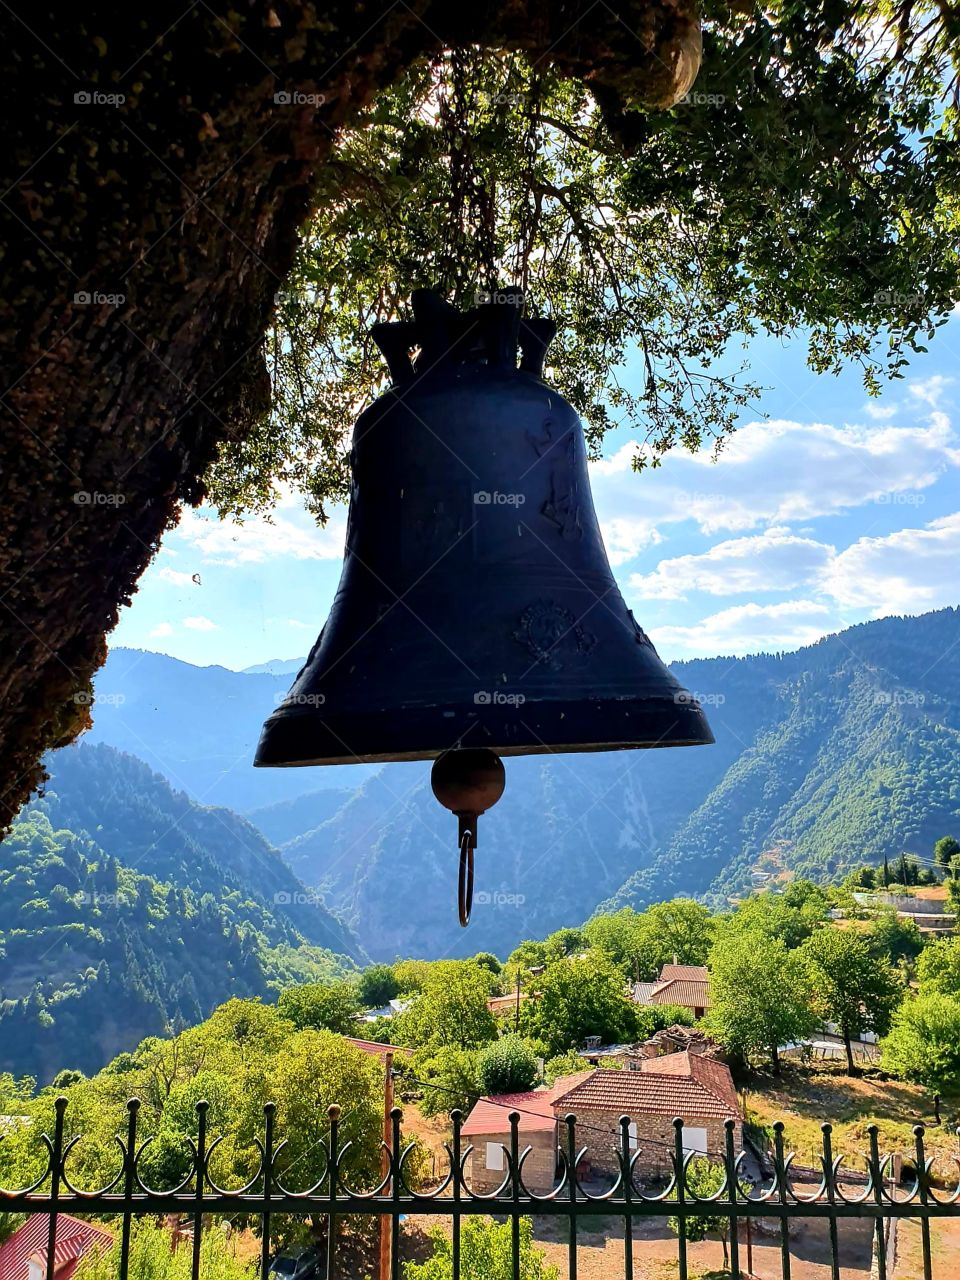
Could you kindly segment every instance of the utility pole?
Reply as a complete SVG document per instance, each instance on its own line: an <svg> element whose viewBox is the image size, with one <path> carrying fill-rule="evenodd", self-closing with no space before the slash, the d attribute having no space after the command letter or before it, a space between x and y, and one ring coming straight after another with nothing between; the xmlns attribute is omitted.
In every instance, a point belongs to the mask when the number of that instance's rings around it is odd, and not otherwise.
<svg viewBox="0 0 960 1280"><path fill-rule="evenodd" d="M520 1020L521 981L521 970L518 965L517 974L515 1017L515 1033L519 1034Z"/></svg>
<svg viewBox="0 0 960 1280"><path fill-rule="evenodd" d="M393 1069L393 1052L387 1051L384 1056L384 1089L383 1140L386 1145L381 1152L381 1179L385 1178L390 1170L390 1146L392 1139L392 1119L391 1114L394 1104ZM383 1213L380 1222L379 1280L390 1280L391 1270L391 1219Z"/></svg>

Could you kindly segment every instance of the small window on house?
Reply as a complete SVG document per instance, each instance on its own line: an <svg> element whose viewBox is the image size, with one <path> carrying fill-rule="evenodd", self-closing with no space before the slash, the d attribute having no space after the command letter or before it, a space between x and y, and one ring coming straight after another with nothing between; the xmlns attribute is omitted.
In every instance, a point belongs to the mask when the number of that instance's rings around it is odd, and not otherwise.
<svg viewBox="0 0 960 1280"><path fill-rule="evenodd" d="M502 1145L497 1142L486 1142L486 1169L494 1171L502 1171L504 1167L504 1151Z"/></svg>
<svg viewBox="0 0 960 1280"><path fill-rule="evenodd" d="M683 1132L683 1148L685 1152L691 1152L702 1155L707 1155L707 1132L706 1128L684 1125Z"/></svg>

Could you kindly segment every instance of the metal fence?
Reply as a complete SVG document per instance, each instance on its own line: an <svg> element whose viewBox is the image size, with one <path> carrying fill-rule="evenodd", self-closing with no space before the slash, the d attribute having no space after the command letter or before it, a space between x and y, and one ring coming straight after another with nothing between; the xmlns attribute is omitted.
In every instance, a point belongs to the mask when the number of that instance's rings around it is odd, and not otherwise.
<svg viewBox="0 0 960 1280"><path fill-rule="evenodd" d="M888 1255L891 1222L909 1218L919 1223L924 1280L932 1280L931 1219L960 1215L960 1174L956 1186L944 1185L924 1147L924 1126L915 1126L913 1151L880 1154L877 1127L871 1126L863 1170L848 1172L833 1148L830 1124L823 1124L819 1170L799 1170L785 1148L783 1124L775 1124L772 1149L758 1180L748 1183L743 1174L744 1153L735 1151L735 1122L726 1121L725 1149L717 1154L718 1186L709 1196L697 1196L689 1167L696 1154L685 1148L683 1121L675 1119L669 1176L661 1186L643 1186L635 1166L645 1150L623 1115L612 1153L618 1171L604 1188L583 1180L579 1171L590 1148L580 1143L583 1129L572 1114L558 1121L557 1178L549 1193L533 1193L524 1182L524 1163L529 1150L521 1144L519 1112L509 1113L503 1180L495 1190L484 1195L471 1190L468 1163L473 1147L463 1142L461 1113L452 1112L452 1138L446 1146L446 1167L430 1186L412 1185L407 1169L414 1144L403 1142L400 1108L392 1110L392 1140L383 1144L383 1174L377 1184L361 1190L350 1182L350 1143L340 1141L340 1107L329 1107L329 1133L319 1141L322 1176L309 1188L294 1191L283 1182L283 1141L276 1141L274 1106L265 1106L262 1135L256 1140L260 1166L242 1186L220 1187L211 1172L211 1159L220 1142L207 1131L207 1103L197 1103L197 1134L190 1144L188 1176L173 1190L157 1190L146 1185L138 1166L150 1140L138 1135L139 1102L130 1101L125 1135L118 1136L118 1169L107 1185L94 1189L78 1188L70 1174L70 1153L79 1139L65 1136L66 1099L57 1099L55 1133L41 1136L47 1166L31 1185L17 1190L0 1189L0 1212L49 1215L45 1280L55 1280L57 1215L107 1216L118 1221L116 1272L122 1280L129 1275L132 1221L139 1216L178 1214L192 1224L192 1277L201 1279L201 1239L204 1215L244 1216L259 1224L261 1277L267 1278L272 1255L271 1224L278 1214L327 1218L326 1276L346 1280L334 1224L345 1215L373 1216L384 1224L386 1272L395 1280L402 1275L400 1244L403 1216L414 1214L450 1218L453 1280L461 1277L461 1230L464 1217L477 1214L505 1217L512 1230L512 1275L520 1278L520 1221L527 1216L560 1217L567 1225L566 1257L569 1280L577 1278L578 1229L600 1218L621 1218L623 1277L634 1278L634 1224L640 1219L674 1219L678 1277L687 1280L690 1220L706 1216L723 1221L732 1277L749 1276L738 1229L743 1222L772 1219L779 1228L779 1269L783 1280L790 1280L792 1261L788 1225L795 1220L821 1220L827 1224L832 1280L842 1277L838 1224L853 1217L872 1221L874 1269L879 1280L892 1280Z"/></svg>

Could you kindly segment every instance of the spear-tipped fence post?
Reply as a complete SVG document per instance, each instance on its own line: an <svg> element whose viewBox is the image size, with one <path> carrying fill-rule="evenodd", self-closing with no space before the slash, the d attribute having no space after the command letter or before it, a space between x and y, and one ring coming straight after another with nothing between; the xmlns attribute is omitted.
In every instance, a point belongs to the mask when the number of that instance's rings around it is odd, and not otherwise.
<svg viewBox="0 0 960 1280"><path fill-rule="evenodd" d="M784 1122L776 1121L773 1126L774 1132L775 1153L774 1158L775 1174L779 1203L785 1210L788 1202L787 1191L786 1163L784 1147ZM790 1246L788 1217L785 1211L780 1216L781 1238L781 1258L782 1280L790 1280Z"/></svg>
<svg viewBox="0 0 960 1280"><path fill-rule="evenodd" d="M925 1131L923 1125L919 1124L914 1127L916 1168L919 1203L924 1207L929 1204L929 1177L926 1162L924 1138ZM924 1280L931 1280L932 1268L929 1219L924 1213L920 1219Z"/></svg>
<svg viewBox="0 0 960 1280"><path fill-rule="evenodd" d="M576 1221L577 1179L576 1170L577 1160L576 1117L573 1113L568 1113L564 1119L566 1128L568 1175L569 1180L568 1191L568 1198L570 1205L568 1251L568 1280L577 1280L577 1226Z"/></svg>
<svg viewBox="0 0 960 1280"><path fill-rule="evenodd" d="M683 1155L683 1119L676 1116L673 1121L674 1133L674 1148L672 1156L674 1168L677 1202L678 1248L678 1268L680 1280L686 1280L688 1274L686 1228L686 1188Z"/></svg>
<svg viewBox="0 0 960 1280"><path fill-rule="evenodd" d="M460 1280L461 1221L459 1209L462 1189L461 1178L461 1128L464 1114L458 1107L450 1113L453 1127L452 1144L452 1197L454 1206L452 1220L452 1254L451 1259L453 1280Z"/></svg>
<svg viewBox="0 0 960 1280"><path fill-rule="evenodd" d="M631 1165L632 1153L630 1149L630 1116L623 1115L619 1118L620 1134L620 1154L622 1170L624 1202L624 1274L627 1280L633 1280L633 1220L630 1210L632 1199L632 1174Z"/></svg>
<svg viewBox="0 0 960 1280"><path fill-rule="evenodd" d="M393 1207L391 1218L391 1280L399 1280L400 1272L400 1213L402 1186L401 1158L402 1154L402 1136L401 1132L402 1108L396 1105L391 1111L392 1135L391 1172L391 1184Z"/></svg>
<svg viewBox="0 0 960 1280"><path fill-rule="evenodd" d="M264 1106L263 1193L264 1209L261 1216L261 1279L267 1280L270 1262L270 1237L271 1221L270 1202L273 1188L274 1134L274 1126L276 1106L273 1102L267 1102Z"/></svg>
<svg viewBox="0 0 960 1280"><path fill-rule="evenodd" d="M729 1118L724 1122L725 1136L725 1145L724 1156L726 1172L728 1200L731 1206L731 1213L728 1232L730 1245L730 1270L734 1280L740 1280L739 1255L739 1219L736 1212L738 1201L738 1183L735 1144L736 1120Z"/></svg>
<svg viewBox="0 0 960 1280"><path fill-rule="evenodd" d="M141 1105L139 1098L132 1098L127 1102L128 1116L123 1173L123 1192L124 1204L121 1231L121 1241L119 1273L122 1278L128 1276L132 1219L132 1199L135 1186L136 1170L138 1112Z"/></svg>
<svg viewBox="0 0 960 1280"><path fill-rule="evenodd" d="M192 1280L199 1280L200 1274L202 1234L202 1208L204 1189L206 1160L207 1120L209 1104L206 1100L199 1100L195 1106L198 1119L198 1133L195 1157L195 1206L193 1219L192 1270Z"/></svg>
<svg viewBox="0 0 960 1280"><path fill-rule="evenodd" d="M883 1179L878 1140L879 1136L878 1125L872 1124L868 1127L869 1147L870 1151L868 1163L874 1200L879 1209L875 1221L875 1242L878 1280L887 1280L886 1253L883 1209Z"/></svg>
<svg viewBox="0 0 960 1280"><path fill-rule="evenodd" d="M46 1280L54 1280L56 1262L55 1251L58 1211L57 1207L59 1200L63 1161L65 1113L68 1103L67 1097L61 1096L55 1100L55 1123L50 1165L51 1171L50 1204L46 1266Z"/></svg>
<svg viewBox="0 0 960 1280"><path fill-rule="evenodd" d="M339 1145L339 1122L342 1108L335 1103L328 1106L328 1117L330 1122L328 1167L329 1179L328 1195L329 1205L327 1229L327 1245L326 1280L334 1280L336 1260L335 1253L335 1239L337 1223L336 1210L338 1179Z"/></svg>

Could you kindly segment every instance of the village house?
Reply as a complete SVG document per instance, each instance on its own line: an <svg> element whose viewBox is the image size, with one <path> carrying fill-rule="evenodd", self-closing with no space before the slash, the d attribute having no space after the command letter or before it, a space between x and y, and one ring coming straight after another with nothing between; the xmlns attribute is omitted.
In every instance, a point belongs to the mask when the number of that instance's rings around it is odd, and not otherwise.
<svg viewBox="0 0 960 1280"><path fill-rule="evenodd" d="M734 1145L738 1152L743 1143L742 1118L736 1090L728 1066L702 1054L683 1051L642 1060L634 1070L597 1069L559 1079L551 1089L479 1099L461 1132L473 1146L470 1167L473 1191L492 1192L506 1177L510 1137L509 1114L519 1112L520 1149L532 1148L521 1170L526 1189L544 1195L555 1186L557 1153L563 1118L572 1112L578 1120L578 1144L588 1146L588 1154L578 1170L580 1177L617 1175L617 1152L621 1143L620 1116L628 1115L631 1151L639 1151L634 1167L638 1178L654 1177L669 1171L675 1140L674 1118L684 1120L684 1150L720 1159L725 1149L725 1120L735 1120Z"/></svg>
<svg viewBox="0 0 960 1280"><path fill-rule="evenodd" d="M113 1245L113 1237L109 1232L63 1213L58 1215L57 1222L52 1273L48 1271L48 1237L50 1218L48 1214L38 1213L33 1215L0 1246L0 1279L5 1280L44 1280L51 1273L54 1280L71 1280L83 1256L94 1249L105 1251Z"/></svg>
<svg viewBox="0 0 960 1280"><path fill-rule="evenodd" d="M729 1068L705 1055L684 1051L642 1060L636 1070L598 1069L553 1099L556 1117L574 1113L581 1128L580 1141L589 1147L586 1172L615 1175L618 1170L616 1153L621 1141L620 1116L628 1115L631 1150L640 1151L634 1167L638 1177L653 1177L668 1171L675 1142L674 1118L683 1119L683 1150L720 1159L725 1149L725 1121L735 1120L734 1143L738 1152L743 1142L742 1119L739 1101Z"/></svg>
<svg viewBox="0 0 960 1280"><path fill-rule="evenodd" d="M697 1019L701 1018L710 1006L709 975L705 966L673 964L664 964L656 981L648 983L636 983L631 987L630 994L635 1003L642 1005L673 1005L689 1009Z"/></svg>
<svg viewBox="0 0 960 1280"><path fill-rule="evenodd" d="M471 1188L475 1193L488 1193L496 1189L506 1176L508 1165L504 1149L510 1150L510 1113L519 1112L519 1136L521 1153L528 1145L531 1149L522 1166L522 1182L531 1191L542 1195L554 1187L557 1161L557 1122L553 1104L555 1098L592 1073L586 1071L562 1077L550 1088L505 1095L496 1095L479 1099L462 1126L461 1135L474 1147L469 1162Z"/></svg>

